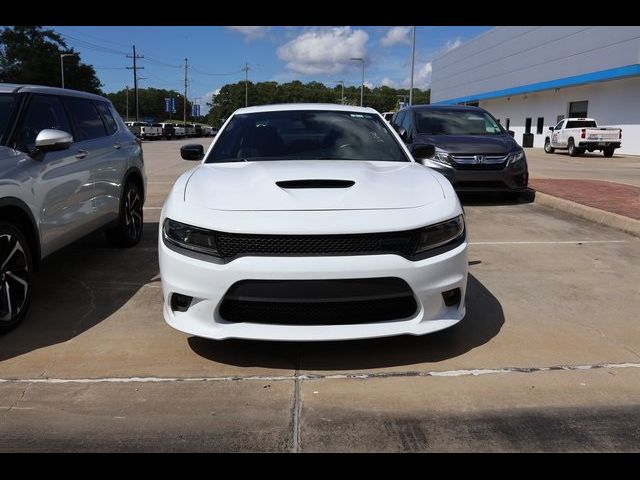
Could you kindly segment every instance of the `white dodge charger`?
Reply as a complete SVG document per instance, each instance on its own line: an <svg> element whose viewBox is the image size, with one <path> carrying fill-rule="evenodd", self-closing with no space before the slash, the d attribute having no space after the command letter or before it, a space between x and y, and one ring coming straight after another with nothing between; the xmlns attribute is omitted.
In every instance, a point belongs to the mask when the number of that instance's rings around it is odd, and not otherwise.
<svg viewBox="0 0 640 480"><path fill-rule="evenodd" d="M405 334L420 335L450 327L464 318L467 277L467 245L463 211L451 184L438 173L416 162L391 126L373 109L338 105L290 104L243 108L230 116L205 154L202 145L187 145L181 148L182 158L203 161L177 180L161 212L159 239L159 259L164 300L164 317L172 327L193 335L215 339L237 338L299 341L368 338Z"/></svg>

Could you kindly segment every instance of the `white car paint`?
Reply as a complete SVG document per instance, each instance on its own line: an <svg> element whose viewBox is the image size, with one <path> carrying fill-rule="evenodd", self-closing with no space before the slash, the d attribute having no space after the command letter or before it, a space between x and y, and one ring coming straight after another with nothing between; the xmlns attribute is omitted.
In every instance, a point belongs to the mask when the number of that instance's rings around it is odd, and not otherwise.
<svg viewBox="0 0 640 480"><path fill-rule="evenodd" d="M186 172L177 180L162 209L158 242L165 320L174 328L193 335L215 339L238 338L299 341L368 338L405 334L420 335L450 327L464 318L468 263L466 239L443 253L419 260L409 259L397 254L382 254L343 256L242 256L226 262L218 258L169 246L163 238L162 226L167 218L193 226L224 232L251 234L363 234L412 230L443 222L464 214L458 198L450 184L442 175L415 162L396 132L385 124L411 162L401 162L320 160L243 162L202 164ZM226 292L234 283L244 280L291 280L360 279L395 276L407 282L417 303L417 311L408 318L370 323L307 325L289 325L246 322L230 323L220 316L220 304ZM291 104L244 108L233 114L295 110L318 110L347 111L380 115L370 108L315 104ZM275 185L275 181L311 178L356 181L353 189L315 189L283 190ZM175 293L194 297L187 311L178 311L171 308L171 296ZM462 297L458 305L448 307L443 303L442 291L460 288ZM209 148L213 149L233 115L227 121Z"/></svg>

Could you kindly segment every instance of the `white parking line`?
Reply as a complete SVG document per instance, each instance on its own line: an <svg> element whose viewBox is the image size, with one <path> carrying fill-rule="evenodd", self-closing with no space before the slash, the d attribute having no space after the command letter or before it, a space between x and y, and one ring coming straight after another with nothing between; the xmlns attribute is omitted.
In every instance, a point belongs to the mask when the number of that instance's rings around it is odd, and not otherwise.
<svg viewBox="0 0 640 480"><path fill-rule="evenodd" d="M516 245L539 244L585 244L618 243L626 243L626 240L572 240L570 241L506 241L484 242L470 242L470 245Z"/></svg>
<svg viewBox="0 0 640 480"><path fill-rule="evenodd" d="M162 210L162 207L143 207L145 211L146 210Z"/></svg>

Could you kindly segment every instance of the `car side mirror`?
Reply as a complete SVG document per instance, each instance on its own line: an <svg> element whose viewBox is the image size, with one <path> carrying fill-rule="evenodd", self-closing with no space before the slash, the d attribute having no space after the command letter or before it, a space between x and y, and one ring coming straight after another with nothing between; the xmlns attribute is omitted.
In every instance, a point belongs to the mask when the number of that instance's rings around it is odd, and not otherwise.
<svg viewBox="0 0 640 480"><path fill-rule="evenodd" d="M426 145L416 145L413 150L413 157L418 161L422 160L432 158L435 154L435 148L433 145L429 145L425 144Z"/></svg>
<svg viewBox="0 0 640 480"><path fill-rule="evenodd" d="M507 132L510 136L514 137L515 133L515 132L511 130L507 130Z"/></svg>
<svg viewBox="0 0 640 480"><path fill-rule="evenodd" d="M548 128L550 131L554 131L554 127L550 127Z"/></svg>
<svg viewBox="0 0 640 480"><path fill-rule="evenodd" d="M204 147L199 144L188 144L181 147L180 151L182 159L189 160L202 160L204 157Z"/></svg>
<svg viewBox="0 0 640 480"><path fill-rule="evenodd" d="M35 145L36 149L44 152L64 150L69 148L73 142L73 136L67 132L55 129L43 129L38 134L35 141Z"/></svg>

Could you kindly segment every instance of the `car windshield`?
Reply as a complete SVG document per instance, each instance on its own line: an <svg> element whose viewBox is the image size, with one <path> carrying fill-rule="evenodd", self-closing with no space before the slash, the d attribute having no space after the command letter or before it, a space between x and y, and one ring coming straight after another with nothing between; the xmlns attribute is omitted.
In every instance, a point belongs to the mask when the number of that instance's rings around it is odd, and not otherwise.
<svg viewBox="0 0 640 480"><path fill-rule="evenodd" d="M16 101L15 95L11 94L0 94L0 141L1 141L9 127L9 121L13 113Z"/></svg>
<svg viewBox="0 0 640 480"><path fill-rule="evenodd" d="M415 114L417 131L422 134L443 135L500 135L505 133L498 123L489 115L485 112L480 111L462 110L416 110Z"/></svg>
<svg viewBox="0 0 640 480"><path fill-rule="evenodd" d="M383 120L377 114L345 111L290 110L252 113L235 115L221 132L207 158L206 163L245 161L293 160L352 160L405 162L409 160Z"/></svg>

